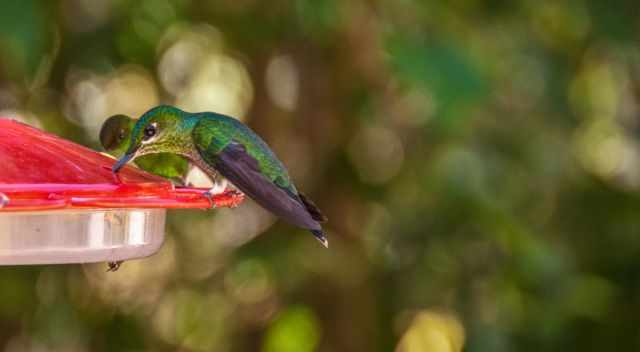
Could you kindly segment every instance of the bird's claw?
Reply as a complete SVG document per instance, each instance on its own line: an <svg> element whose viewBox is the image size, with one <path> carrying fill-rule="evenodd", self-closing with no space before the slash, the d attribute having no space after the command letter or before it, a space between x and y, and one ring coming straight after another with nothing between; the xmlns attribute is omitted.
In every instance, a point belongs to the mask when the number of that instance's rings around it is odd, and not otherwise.
<svg viewBox="0 0 640 352"><path fill-rule="evenodd" d="M239 191L234 189L231 189L226 192L228 196L233 198L237 197L241 197L243 195L242 192ZM238 207L239 203L235 202L229 207L232 208L232 209Z"/></svg>
<svg viewBox="0 0 640 352"><path fill-rule="evenodd" d="M205 191L202 195L208 200L210 204L210 208L214 209L218 207L216 203L213 198L215 196L220 194L224 194L226 196L224 197L234 198L243 196L243 193L235 189L228 189L223 192L219 193L212 193L211 190ZM234 209L238 206L237 202L232 202L232 204L228 207Z"/></svg>
<svg viewBox="0 0 640 352"><path fill-rule="evenodd" d="M209 201L210 205L209 207L214 209L218 207L217 206L213 199L213 197L214 195L209 191L204 192L202 195Z"/></svg>
<svg viewBox="0 0 640 352"><path fill-rule="evenodd" d="M119 261L108 262L108 270L107 268L106 272L114 272L118 270L123 262L125 261L121 260Z"/></svg>

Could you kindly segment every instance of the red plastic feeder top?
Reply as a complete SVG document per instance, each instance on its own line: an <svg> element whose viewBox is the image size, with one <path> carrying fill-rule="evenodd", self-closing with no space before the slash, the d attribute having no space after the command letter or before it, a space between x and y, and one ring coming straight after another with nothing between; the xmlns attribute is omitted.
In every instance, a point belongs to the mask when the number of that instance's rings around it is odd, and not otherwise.
<svg viewBox="0 0 640 352"><path fill-rule="evenodd" d="M116 160L85 147L13 120L0 119L0 228L0 264L24 264L114 261L150 255L160 247L164 238L165 208L210 208L212 204L203 195L205 188L175 188L171 182L127 165L115 176L110 170ZM232 192L213 196L214 207L230 207L239 204L243 197Z"/></svg>

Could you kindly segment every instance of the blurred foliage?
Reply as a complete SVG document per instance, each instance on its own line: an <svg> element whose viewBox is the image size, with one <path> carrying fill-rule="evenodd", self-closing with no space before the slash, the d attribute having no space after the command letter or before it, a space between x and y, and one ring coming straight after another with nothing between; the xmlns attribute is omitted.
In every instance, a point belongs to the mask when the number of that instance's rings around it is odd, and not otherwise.
<svg viewBox="0 0 640 352"><path fill-rule="evenodd" d="M193 111L208 110L231 114L258 130L287 164L295 181L329 216L330 250L323 250L310 235L278 222L250 201L233 210L171 212L168 227L168 241L157 256L124 264L118 273L105 273L105 265L0 268L0 344L5 351L460 351L544 351L639 350L640 305L640 57L637 1L556 0L363 1L310 1L69 0L55 1L24 0L0 4L0 115L16 118L97 149L97 131L103 120L115 112L135 116L162 102Z"/></svg>

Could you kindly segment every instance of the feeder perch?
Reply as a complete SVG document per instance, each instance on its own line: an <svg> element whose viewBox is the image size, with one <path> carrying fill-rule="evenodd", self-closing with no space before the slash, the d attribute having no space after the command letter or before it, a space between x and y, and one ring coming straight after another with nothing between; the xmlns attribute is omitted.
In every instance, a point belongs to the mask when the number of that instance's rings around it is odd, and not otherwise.
<svg viewBox="0 0 640 352"><path fill-rule="evenodd" d="M210 208L213 204L203 195L205 188L176 188L168 180L152 175L134 167L126 166L116 175L110 171L115 160L90 149L13 120L0 119L0 265L109 262L145 257L156 253L164 241L166 208ZM243 196L234 192L225 192L212 198L214 207L234 207L243 200Z"/></svg>

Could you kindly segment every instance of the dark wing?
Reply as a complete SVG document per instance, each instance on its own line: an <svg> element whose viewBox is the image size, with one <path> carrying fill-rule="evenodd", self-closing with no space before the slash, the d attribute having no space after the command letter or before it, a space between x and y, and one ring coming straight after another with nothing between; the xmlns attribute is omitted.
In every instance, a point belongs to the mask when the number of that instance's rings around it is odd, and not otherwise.
<svg viewBox="0 0 640 352"><path fill-rule="evenodd" d="M259 164L257 160L247 153L245 148L241 143L231 142L215 156L214 165L215 169L228 180L243 192L263 207L292 224L311 230L320 230L321 226L314 218L315 216L307 210L306 203L298 197L289 193L289 191L281 188L260 172Z"/></svg>

